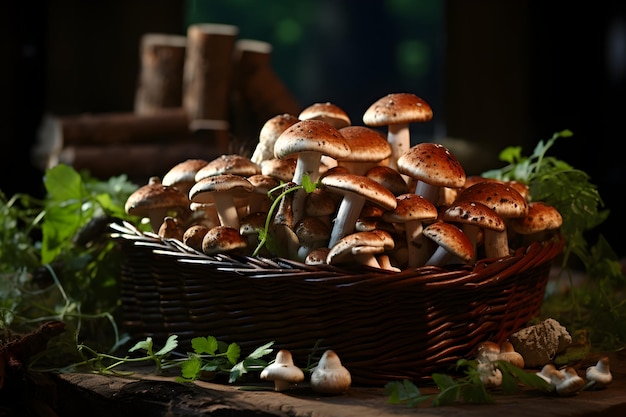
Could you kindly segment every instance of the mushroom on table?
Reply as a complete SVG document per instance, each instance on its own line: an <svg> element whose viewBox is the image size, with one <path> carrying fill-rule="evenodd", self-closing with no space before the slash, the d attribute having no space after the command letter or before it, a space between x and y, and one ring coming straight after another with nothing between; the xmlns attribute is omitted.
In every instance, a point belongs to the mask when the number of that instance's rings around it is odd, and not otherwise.
<svg viewBox="0 0 626 417"><path fill-rule="evenodd" d="M342 364L340 359L336 352L332 350L326 350L323 354L318 364L312 371L310 379L310 385L313 390L319 393L334 395L342 394L350 388L352 382L350 373L346 367Z"/></svg>
<svg viewBox="0 0 626 417"><path fill-rule="evenodd" d="M285 349L280 349L277 354L274 362L265 367L260 374L260 378L263 380L273 381L275 391L284 391L289 389L292 384L296 384L303 381L305 377L303 372L299 367L295 366L291 352Z"/></svg>

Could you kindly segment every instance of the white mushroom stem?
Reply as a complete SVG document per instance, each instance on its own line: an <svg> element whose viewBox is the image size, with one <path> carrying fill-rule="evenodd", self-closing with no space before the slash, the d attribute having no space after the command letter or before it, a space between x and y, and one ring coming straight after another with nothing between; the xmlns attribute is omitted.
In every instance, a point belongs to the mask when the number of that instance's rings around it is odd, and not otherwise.
<svg viewBox="0 0 626 417"><path fill-rule="evenodd" d="M237 208L234 201L232 194L228 193L215 193L214 202L221 225L231 227L239 230L240 226L240 222Z"/></svg>
<svg viewBox="0 0 626 417"><path fill-rule="evenodd" d="M344 192L343 197L340 203L332 229L328 247L331 248L342 238L353 231L354 227L367 198L352 192Z"/></svg>
<svg viewBox="0 0 626 417"><path fill-rule="evenodd" d="M432 185L418 179L415 188L415 194L420 195L435 205L437 205L439 200L440 188L439 186Z"/></svg>
<svg viewBox="0 0 626 417"><path fill-rule="evenodd" d="M443 246L438 246L434 252L430 257L425 263L425 265L432 266L439 266L447 264L455 256Z"/></svg>
<svg viewBox="0 0 626 417"><path fill-rule="evenodd" d="M410 132L408 123L403 123L401 124L392 124L388 126L387 140L391 147L392 153L388 160L388 166L397 170L397 161L400 156L410 149Z"/></svg>
<svg viewBox="0 0 626 417"><path fill-rule="evenodd" d="M508 235L506 229L502 231L498 231L486 229L484 229L484 242L485 256L488 258L498 258L506 256L510 254L508 242Z"/></svg>
<svg viewBox="0 0 626 417"><path fill-rule="evenodd" d="M413 268L421 266L425 264L430 254L426 249L428 242L427 238L423 236L422 232L423 230L423 222L418 220L416 221L410 221L405 223L405 231L407 239L408 261L408 267Z"/></svg>
<svg viewBox="0 0 626 417"><path fill-rule="evenodd" d="M293 182L301 186L304 175L308 176L313 183L319 179L320 174L321 152L305 151L303 152L299 152L293 178Z"/></svg>

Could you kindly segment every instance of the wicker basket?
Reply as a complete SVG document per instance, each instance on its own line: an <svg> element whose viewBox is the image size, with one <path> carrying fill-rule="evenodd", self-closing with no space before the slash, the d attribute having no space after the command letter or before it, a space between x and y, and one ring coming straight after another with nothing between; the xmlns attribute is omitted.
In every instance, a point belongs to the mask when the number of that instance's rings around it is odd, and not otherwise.
<svg viewBox="0 0 626 417"><path fill-rule="evenodd" d="M415 381L427 379L434 372L445 371L459 359L470 356L477 343L487 340L501 342L537 315L542 303L552 261L562 251L563 241L558 239L532 244L505 258L480 260L476 265L451 268L423 267L397 273L372 269L348 270L330 266L314 267L290 260L207 255L199 253L175 240L165 240L127 225L116 227L115 239L121 243L125 255L121 270L122 327L134 337L152 337L156 342L176 333L183 348L190 346L191 339L198 336L215 336L219 341L239 343L244 354L272 340L275 348L290 349L297 365L304 366L316 343L320 356L324 349L334 349L351 373L355 385L380 385L393 380L408 379Z"/></svg>

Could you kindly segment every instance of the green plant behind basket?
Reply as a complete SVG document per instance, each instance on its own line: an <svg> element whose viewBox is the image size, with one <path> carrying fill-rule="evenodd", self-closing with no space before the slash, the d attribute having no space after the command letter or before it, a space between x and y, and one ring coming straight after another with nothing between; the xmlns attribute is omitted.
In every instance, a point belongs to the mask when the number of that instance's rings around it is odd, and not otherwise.
<svg viewBox="0 0 626 417"><path fill-rule="evenodd" d="M486 171L482 176L504 180L515 180L528 184L532 201L542 201L555 207L563 217L562 233L565 243L562 262L562 274L571 274L572 270L568 267L575 259L581 263L589 281L581 287L573 286L566 296L556 294L544 302L543 313L559 320L573 329L587 328L595 345L623 346L626 341L626 306L622 301L626 281L618 259L610 245L601 235L595 245L590 245L585 234L607 220L610 211L603 209L604 205L596 186L590 182L590 177L584 172L548 154L549 150L559 138L568 138L574 135L570 130L555 133L547 142L539 141L530 156L522 156L520 147L509 147L500 152L500 159L508 164L502 168Z"/></svg>

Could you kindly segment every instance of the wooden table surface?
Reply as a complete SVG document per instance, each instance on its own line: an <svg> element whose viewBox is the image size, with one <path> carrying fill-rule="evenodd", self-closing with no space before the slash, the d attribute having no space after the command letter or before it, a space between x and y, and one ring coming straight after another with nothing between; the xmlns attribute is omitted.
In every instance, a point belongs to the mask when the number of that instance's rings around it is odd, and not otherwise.
<svg viewBox="0 0 626 417"><path fill-rule="evenodd" d="M183 384L175 382L174 377L157 376L149 373L136 373L129 377L117 377L78 373L55 375L59 416L121 417L128 416L181 416L185 417L206 416L310 416L323 417L340 416L344 417L385 416L481 416L491 415L512 417L523 416L626 416L626 353L610 353L611 369L614 379L611 385L602 390L584 391L572 397L563 397L526 389L514 394L494 393L496 404L437 406L425 404L417 408L388 404L384 388L352 387L345 394L337 396L322 396L312 391L306 384L284 392L273 392L271 383L262 386L267 390L257 391L242 390L237 385L202 382ZM583 377L587 364L580 363L577 369ZM436 392L434 387L419 387L424 392Z"/></svg>

